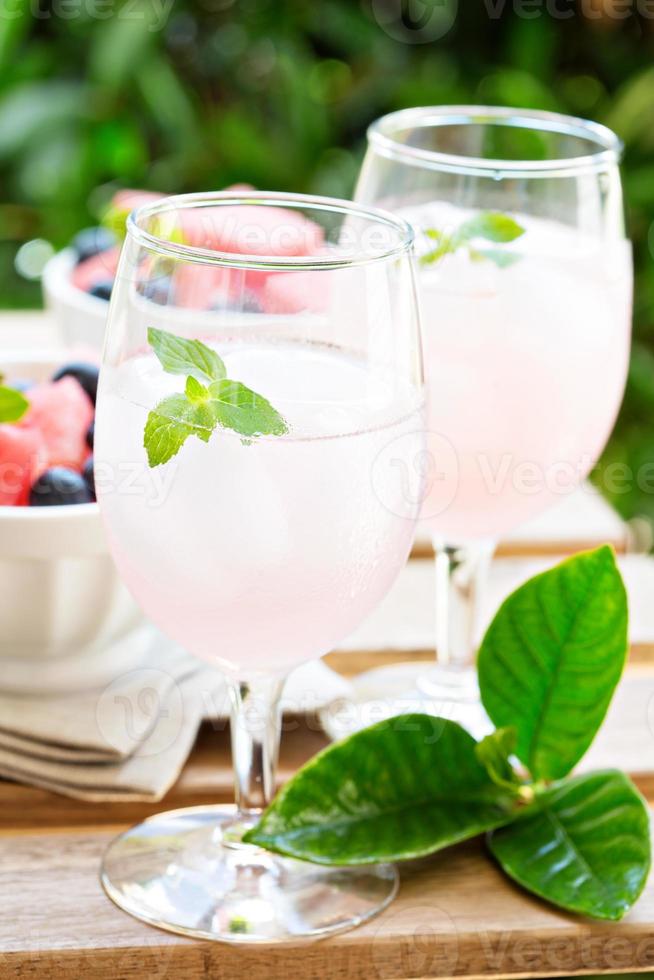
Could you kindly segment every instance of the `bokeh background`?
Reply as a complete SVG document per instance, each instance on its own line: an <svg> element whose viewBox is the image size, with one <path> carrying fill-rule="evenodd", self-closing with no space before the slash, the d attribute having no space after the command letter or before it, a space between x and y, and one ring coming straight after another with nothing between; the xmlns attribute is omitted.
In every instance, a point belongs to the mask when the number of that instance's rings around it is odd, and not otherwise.
<svg viewBox="0 0 654 980"><path fill-rule="evenodd" d="M59 248L80 228L96 223L113 191L122 185L171 192L216 188L244 180L264 189L289 189L350 196L364 150L366 125L376 117L397 108L427 104L475 102L551 109L595 118L614 128L625 142L624 173L629 227L635 250L636 283L633 356L626 398L618 425L594 478L625 517L654 519L654 4L647 0L420 0L0 0L0 307L31 307L40 305L39 281L21 276L15 257L22 243L42 238Z"/></svg>

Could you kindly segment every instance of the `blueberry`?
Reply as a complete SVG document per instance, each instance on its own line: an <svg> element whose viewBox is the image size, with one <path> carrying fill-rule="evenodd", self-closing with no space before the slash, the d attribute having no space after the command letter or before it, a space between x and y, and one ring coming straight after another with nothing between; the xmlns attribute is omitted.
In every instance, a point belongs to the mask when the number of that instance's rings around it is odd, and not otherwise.
<svg viewBox="0 0 654 980"><path fill-rule="evenodd" d="M86 438L86 443L89 449L93 450L94 446L94 430L95 420L93 419L90 424L87 430L85 440Z"/></svg>
<svg viewBox="0 0 654 980"><path fill-rule="evenodd" d="M71 246L76 254L78 263L94 256L114 246L117 241L115 234L107 228L101 227L92 227L81 231L72 239Z"/></svg>
<svg viewBox="0 0 654 980"><path fill-rule="evenodd" d="M256 293L250 289L246 289L239 294L232 297L224 294L220 294L214 297L211 307L212 311L221 312L233 311L242 312L261 312L262 308Z"/></svg>
<svg viewBox="0 0 654 980"><path fill-rule="evenodd" d="M159 305L165 305L171 303L173 299L172 279L168 276L159 276L159 277L142 282L139 290L144 297Z"/></svg>
<svg viewBox="0 0 654 980"><path fill-rule="evenodd" d="M106 301L110 300L113 287L113 279L108 279L99 280L92 285L88 290L89 295Z"/></svg>
<svg viewBox="0 0 654 980"><path fill-rule="evenodd" d="M52 377L52 381L57 381L66 376L71 376L76 379L95 405L99 371L97 365L87 362L68 362L58 369Z"/></svg>
<svg viewBox="0 0 654 980"><path fill-rule="evenodd" d="M96 498L94 475L94 465L92 456L90 456L85 463L81 474L94 501Z"/></svg>
<svg viewBox="0 0 654 980"><path fill-rule="evenodd" d="M92 502L93 497L85 479L77 472L66 467L56 466L45 470L33 484L30 491L29 502L30 506L50 506L76 504Z"/></svg>

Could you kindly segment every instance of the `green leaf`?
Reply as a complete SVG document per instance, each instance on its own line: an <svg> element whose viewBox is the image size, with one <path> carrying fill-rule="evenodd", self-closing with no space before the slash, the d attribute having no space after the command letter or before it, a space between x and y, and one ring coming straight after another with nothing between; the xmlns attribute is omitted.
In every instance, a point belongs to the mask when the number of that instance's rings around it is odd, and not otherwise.
<svg viewBox="0 0 654 980"><path fill-rule="evenodd" d="M497 785L519 794L521 782L510 761L510 757L514 754L516 745L516 731L513 727L497 729L483 739L476 745L475 752L478 760L483 765L492 781Z"/></svg>
<svg viewBox="0 0 654 980"><path fill-rule="evenodd" d="M423 234L437 243L436 247L420 257L421 264L433 264L445 255L454 253L460 248L467 247L470 258L477 261L483 259L491 261L501 268L505 268L520 260L521 256L514 252L507 252L500 249L481 249L472 247L471 242L479 238L501 244L513 241L524 233L524 228L508 215L497 212L481 212L463 223L451 235L434 228L423 229Z"/></svg>
<svg viewBox="0 0 654 980"><path fill-rule="evenodd" d="M195 404L189 401L184 394L174 394L164 399L149 413L144 432L144 446L146 450L150 467L154 467L167 462L176 454L190 435L195 435L204 442L208 441L216 423L210 407L204 403Z"/></svg>
<svg viewBox="0 0 654 980"><path fill-rule="evenodd" d="M469 248L470 257L474 260L486 260L491 261L500 268L508 268L521 260L522 256L518 252L503 251L499 249L483 248Z"/></svg>
<svg viewBox="0 0 654 980"><path fill-rule="evenodd" d="M188 376L186 381L185 390L186 397L192 402L199 403L205 402L210 398L209 390L192 376Z"/></svg>
<svg viewBox="0 0 654 980"><path fill-rule="evenodd" d="M246 437L262 435L284 435L288 430L288 426L279 412L263 397L237 381L225 379L211 383L209 387L212 408L215 412L217 421L223 426L231 429Z"/></svg>
<svg viewBox="0 0 654 980"><path fill-rule="evenodd" d="M165 331L148 328L148 341L154 350L165 371L172 374L190 375L201 381L211 382L225 377L226 371L224 363L216 352L198 340L183 338Z"/></svg>
<svg viewBox="0 0 654 980"><path fill-rule="evenodd" d="M282 435L288 431L288 426L279 412L263 397L241 383L225 377L226 369L222 360L215 352L200 341L179 337L168 332L149 328L148 339L164 369L170 373L187 375L184 394L175 394L167 397L149 413L144 432L144 443L150 467L164 464L176 454L190 435L195 435L207 443L217 424L236 431L248 440L259 435ZM207 388L198 377L210 383Z"/></svg>
<svg viewBox="0 0 654 980"><path fill-rule="evenodd" d="M650 844L649 815L644 801L627 776L612 769L568 779L541 794L516 822L492 833L489 840L489 848L508 875L529 891L565 909L603 919L616 920L622 918L636 900L644 887L650 866Z"/></svg>
<svg viewBox="0 0 654 980"><path fill-rule="evenodd" d="M523 235L525 229L509 216L499 212L485 211L476 215L462 224L456 232L456 237L460 244L478 238L497 243L506 243L511 242Z"/></svg>
<svg viewBox="0 0 654 980"><path fill-rule="evenodd" d="M434 240L439 242L437 247L420 256L419 260L421 264L432 264L436 262L446 255L454 253L459 246L453 238L450 238L438 232L434 229L427 229L425 233Z"/></svg>
<svg viewBox="0 0 654 980"><path fill-rule="evenodd" d="M4 385L0 385L0 423L19 421L27 411L29 407L29 402L20 391Z"/></svg>
<svg viewBox="0 0 654 980"><path fill-rule="evenodd" d="M627 597L612 549L606 546L577 555L528 581L504 601L487 631L478 654L478 671L482 703L496 727L515 726L517 733L516 754L536 779L557 779L569 773L590 745L604 717L625 663L627 651Z"/></svg>
<svg viewBox="0 0 654 980"><path fill-rule="evenodd" d="M243 839L273 851L325 865L351 865L420 857L500 825L512 817L507 795L494 785L475 755L476 741L462 728L452 721L423 714L409 714L385 720L325 749L301 768L279 793L256 826Z"/></svg>

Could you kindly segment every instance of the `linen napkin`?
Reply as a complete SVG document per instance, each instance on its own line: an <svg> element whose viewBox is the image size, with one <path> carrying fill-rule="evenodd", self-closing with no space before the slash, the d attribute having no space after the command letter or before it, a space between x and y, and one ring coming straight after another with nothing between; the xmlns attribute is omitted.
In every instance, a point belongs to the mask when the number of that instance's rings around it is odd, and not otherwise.
<svg viewBox="0 0 654 980"><path fill-rule="evenodd" d="M176 780L194 744L200 723L206 718L223 719L229 715L229 697L226 683L220 674L163 638L152 626L146 626L124 639L117 673L108 684L80 690L77 676L70 692L17 694L0 690L0 775L88 801L136 800L155 801L161 799ZM314 712L348 691L346 682L320 662L303 665L290 676L283 693L282 706L287 713ZM134 657L130 669L125 670L125 644L131 646ZM84 671L84 660L80 656L77 670Z"/></svg>

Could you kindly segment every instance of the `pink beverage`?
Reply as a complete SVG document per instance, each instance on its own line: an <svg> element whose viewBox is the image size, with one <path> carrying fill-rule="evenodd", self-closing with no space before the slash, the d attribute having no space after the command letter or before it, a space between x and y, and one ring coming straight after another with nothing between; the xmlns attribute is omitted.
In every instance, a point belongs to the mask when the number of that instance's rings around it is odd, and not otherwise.
<svg viewBox="0 0 654 980"><path fill-rule="evenodd" d="M422 450L424 424L416 390L393 379L374 375L363 362L320 345L247 343L217 348L229 373L271 401L290 425L289 435L262 437L245 445L234 432L218 429L207 444L191 436L171 462L150 471L143 447L143 431L148 412L162 397L183 388L184 379L165 373L153 354L143 354L104 368L95 446L97 483L113 553L122 576L145 612L163 631L193 653L242 678L261 672L283 672L305 660L323 655L354 628L386 592L408 555L419 501L407 493L402 477ZM395 464L387 465L389 444Z"/></svg>
<svg viewBox="0 0 654 980"><path fill-rule="evenodd" d="M445 256L433 265L420 264L420 293L425 365L429 394L429 425L434 462L430 476L431 491L421 514L430 531L441 540L458 542L499 536L557 502L588 474L606 443L621 402L628 365L631 309L631 251L626 240L607 248L597 240L559 222L512 214L525 232L510 245L496 246L519 256L511 265L500 267L490 260L471 257L466 248ZM430 228L451 231L473 214L440 202L402 211L417 232L419 255L435 245L418 231Z"/></svg>

